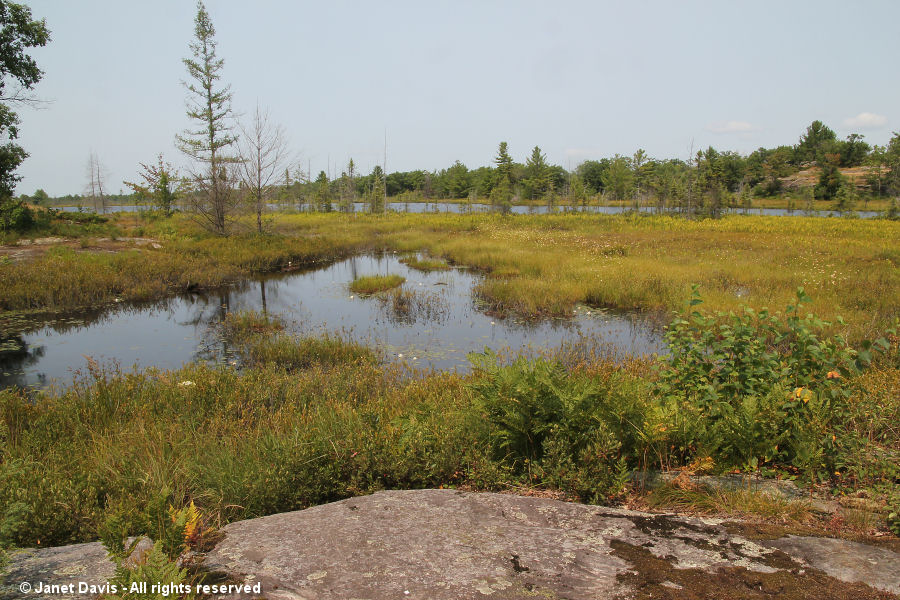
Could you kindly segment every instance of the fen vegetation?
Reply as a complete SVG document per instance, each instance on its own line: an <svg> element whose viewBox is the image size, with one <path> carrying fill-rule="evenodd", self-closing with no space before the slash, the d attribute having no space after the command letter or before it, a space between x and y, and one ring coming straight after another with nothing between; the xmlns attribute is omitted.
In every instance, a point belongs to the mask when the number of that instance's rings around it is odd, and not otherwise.
<svg viewBox="0 0 900 600"><path fill-rule="evenodd" d="M292 269L376 249L424 255L404 262L424 272L460 265L482 274L474 293L497 317L566 318L577 304L656 312L666 323L667 355L614 361L595 347L567 345L540 357L472 354L472 373L420 372L401 364L384 364L376 351L338 335L298 337L272 314L228 314L221 329L240 355L239 367L190 364L178 370L127 371L93 362L70 388L38 392L0 390L0 545L50 545L101 538L120 556L125 536L147 534L158 541L152 555L163 571L212 524L269 514L387 488L454 487L477 490L542 489L586 502L617 503L628 496L634 471L679 470L794 479L833 494L864 493L878 506L878 527L900 534L900 371L897 324L900 313L900 222L893 218L861 219L785 218L723 214L725 209L774 200L799 209L875 207L896 218L894 199L900 191L900 134L885 147L871 147L856 133L841 141L824 123L814 121L795 144L741 155L708 147L685 160L649 158L644 151L583 163L571 172L549 163L537 145L520 165L501 141L492 164L471 170L459 162L439 171L359 174L352 159L336 178L322 171L315 179L292 161L282 130L260 108L238 144L229 120L231 96L209 16L200 2L187 66L190 128L177 138L192 167L182 175L162 155L140 167L128 199L104 194L100 161L91 155L90 170L99 213L112 202L137 198L153 210L131 214L61 213L46 193L13 197L14 169L0 173L0 234L7 243L47 234L70 238L22 261L0 256L0 325L28 313L146 299L226 285L256 273ZM376 295L400 314L418 301L395 274L353 280L347 292ZM492 204L493 214L409 214L385 210L390 199L404 203L445 199ZM24 48L44 45L50 34L23 6L0 1L0 17L17 27ZM32 60L18 54L21 63L5 72L27 88L41 77ZM577 210L596 203L616 203L656 211L600 216ZM512 205L545 204L553 215L509 215ZM14 138L14 114L4 105L0 122ZM92 251L98 237L117 242L116 251ZM25 157L22 148L6 147L13 159Z"/></svg>

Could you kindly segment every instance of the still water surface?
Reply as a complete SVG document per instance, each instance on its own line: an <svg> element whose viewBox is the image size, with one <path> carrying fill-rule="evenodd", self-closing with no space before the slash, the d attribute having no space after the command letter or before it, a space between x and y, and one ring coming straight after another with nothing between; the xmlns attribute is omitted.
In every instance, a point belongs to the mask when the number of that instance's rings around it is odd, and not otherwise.
<svg viewBox="0 0 900 600"><path fill-rule="evenodd" d="M513 318L501 319L489 315L472 293L480 275L461 269L423 273L403 265L396 254L358 256L309 271L262 276L219 291L178 296L158 302L129 305L121 304L99 310L63 315L35 325L34 330L18 339L24 347L16 352L0 353L0 387L66 385L73 381L73 371L86 368L88 356L102 364L117 363L124 368L152 366L170 370L192 361L231 363L235 358L215 328L229 311L264 310L285 320L294 332L313 335L336 331L378 349L386 361L403 361L420 368L468 370L467 354L488 347L495 350L536 351L587 338L619 351L636 355L662 351L660 328L650 319L638 313L611 312L579 306L571 318L525 321ZM406 278L403 289L414 292L420 310L397 314L391 302L376 297L362 298L349 292L348 285L355 277L376 274L397 274Z"/></svg>
<svg viewBox="0 0 900 600"><path fill-rule="evenodd" d="M388 209L397 212L421 213L430 212L453 213L480 212L490 212L493 208L488 204L467 204L442 202L432 202L407 203L395 202L388 203ZM724 214L743 214L773 216L795 216L840 217L842 213L835 211L810 211L767 208L758 208L748 209L737 208L724 210ZM634 208L619 206L587 206L576 211L597 214L618 214L631 212ZM534 206L515 205L511 207L512 214L546 214L550 211L546 205ZM146 208L141 206L122 205L107 207L106 212L137 212ZM873 218L879 216L880 212L863 210L852 213L859 218ZM354 212L367 212L369 205L354 202ZM286 206L272 204L267 207L273 211L283 210ZM640 212L647 213L657 212L654 207L641 207ZM64 211L78 211L76 206L57 207ZM563 212L563 208L559 207L555 212ZM290 207L296 209L302 209L302 207Z"/></svg>

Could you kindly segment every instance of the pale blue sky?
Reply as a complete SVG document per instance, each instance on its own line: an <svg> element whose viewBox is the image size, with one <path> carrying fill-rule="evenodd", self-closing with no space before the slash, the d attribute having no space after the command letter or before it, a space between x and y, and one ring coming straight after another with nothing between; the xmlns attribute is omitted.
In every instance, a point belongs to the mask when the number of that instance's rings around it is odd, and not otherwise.
<svg viewBox="0 0 900 600"><path fill-rule="evenodd" d="M691 145L749 152L757 147L794 143L812 119L822 119L842 136L859 131L871 143L884 144L900 126L900 84L895 65L900 49L900 2L773 1L735 2L548 2L478 1L428 2L297 2L210 0L206 3L217 31L224 81L232 85L235 109L249 116L257 102L284 126L299 159L315 173L331 164L334 173L352 156L365 173L381 160L384 133L387 129L387 170L440 169L459 159L470 167L490 164L500 140L506 140L515 159L521 162L539 144L551 162L572 168L583 160L644 149L653 157L687 157ZM19 192L31 193L40 186L52 195L84 192L87 156L92 149L108 169L109 190L116 191L160 151L176 165L185 162L173 146L174 135L189 125L184 113L184 65L197 5L187 0L122 1L118 0L26 0L36 17L45 17L53 37L48 47L32 51L46 75L35 91L52 102L41 110L22 109L21 143L32 156L22 165Z"/></svg>

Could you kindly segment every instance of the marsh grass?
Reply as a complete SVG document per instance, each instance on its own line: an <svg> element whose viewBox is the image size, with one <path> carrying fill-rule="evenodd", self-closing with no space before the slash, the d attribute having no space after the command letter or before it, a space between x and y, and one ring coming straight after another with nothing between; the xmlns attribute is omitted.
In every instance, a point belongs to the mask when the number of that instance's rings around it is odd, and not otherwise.
<svg viewBox="0 0 900 600"><path fill-rule="evenodd" d="M114 299L143 299L230 283L254 273L279 270L289 265L312 265L362 252L383 249L440 256L452 263L474 268L489 276L478 283L476 293L493 312L527 317L569 315L577 302L598 307L669 311L679 309L694 283L699 284L707 306L715 310L736 310L743 303L755 308L786 306L800 285L816 300L810 308L827 321L845 318L844 334L853 339L874 336L900 314L900 274L895 257L900 256L900 222L873 219L737 216L695 221L670 216L573 214L505 217L487 214L415 214L355 215L302 213L273 215L271 235L237 234L227 238L211 237L181 216L139 224L143 233L164 241L162 249L143 248L114 254L78 252L51 254L24 264L0 264L0 310L93 305ZM123 215L116 222L128 235L139 225Z"/></svg>
<svg viewBox="0 0 900 600"><path fill-rule="evenodd" d="M448 270L451 266L444 261L437 259L424 258L416 256L402 258L400 262L413 269L425 272Z"/></svg>
<svg viewBox="0 0 900 600"><path fill-rule="evenodd" d="M436 292L413 290L409 290L400 288L378 296L378 301L390 321L401 323L413 323L417 321L432 322L441 322L450 316L450 307L444 295Z"/></svg>
<svg viewBox="0 0 900 600"><path fill-rule="evenodd" d="M359 277L349 284L350 291L361 295L371 295L398 287L405 282L405 278L401 276L392 274L390 275L376 275Z"/></svg>
<svg viewBox="0 0 900 600"><path fill-rule="evenodd" d="M702 485L677 485L667 484L651 491L643 500L651 508L712 515L728 515L732 517L750 517L798 523L806 523L812 521L812 509L810 503L804 500L790 499L764 492L747 489L724 489Z"/></svg>
<svg viewBox="0 0 900 600"><path fill-rule="evenodd" d="M228 322L231 334L247 336L247 366L240 370L196 363L174 371L124 372L92 362L71 388L32 395L10 390L0 391L0 542L31 546L92 540L112 515L131 534L140 533L157 506L187 507L192 500L212 521L221 523L300 508L381 489L463 486L487 490L522 485L559 491L576 499L606 502L618 496L630 469L648 470L706 461L719 473L743 466L727 462L728 453L709 457L679 445L684 428L704 427L707 420L653 394L652 373L640 360L621 367L600 354L577 351L555 357L521 357L502 363L484 354L473 373L412 372L401 366L381 366L363 349L323 337L316 342L292 336L274 320L255 314L236 314ZM859 418L826 421L816 439L834 440L842 468L833 485L870 482L882 490L895 489L900 478L890 454L900 445L890 416L898 411L900 365L886 362L848 383ZM655 506L803 519L803 506L757 497L690 489L659 492ZM872 426L864 415L885 414L885 422ZM793 473L792 465L769 465Z"/></svg>
<svg viewBox="0 0 900 600"><path fill-rule="evenodd" d="M365 346L334 333L327 333L319 337L301 336L286 332L284 323L278 318L251 311L229 313L221 325L223 337L236 349L245 366L264 366L291 371L318 366L336 367L362 363L373 364L377 362L377 354Z"/></svg>

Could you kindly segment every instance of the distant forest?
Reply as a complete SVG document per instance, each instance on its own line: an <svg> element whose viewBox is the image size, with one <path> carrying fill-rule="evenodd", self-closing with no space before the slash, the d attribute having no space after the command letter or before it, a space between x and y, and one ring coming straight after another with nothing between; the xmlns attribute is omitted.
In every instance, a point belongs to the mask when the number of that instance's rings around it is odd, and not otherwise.
<svg viewBox="0 0 900 600"><path fill-rule="evenodd" d="M834 201L836 208L852 208L859 199L900 195L900 134L895 133L887 146L870 146L859 133L842 140L820 120L810 123L796 144L757 149L748 155L707 147L688 159L653 159L640 149L631 156L616 155L598 160L585 160L573 171L548 163L540 147L534 147L523 163L512 160L507 144L501 141L492 165L471 169L459 161L437 171L418 170L388 173L386 178L380 165L367 174L358 174L352 160L337 175L321 171L314 176L300 165L286 169L271 202L299 205L310 210L353 210L353 202L365 202L377 211L385 196L399 202L458 200L466 202L488 202L502 210L519 203L573 206L601 203L620 203L713 214L726 207L749 206L753 199L786 196L810 203L813 199ZM94 208L97 200L90 192L52 198L39 189L32 196L22 195L22 199L45 206L73 205ZM139 204L144 199L138 190L130 194L106 194L103 204Z"/></svg>

